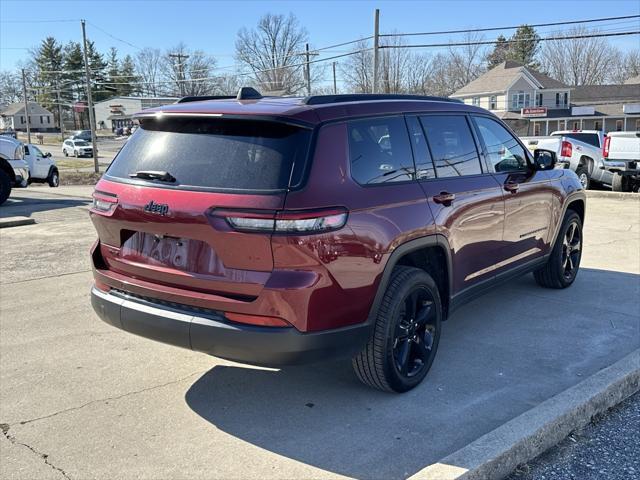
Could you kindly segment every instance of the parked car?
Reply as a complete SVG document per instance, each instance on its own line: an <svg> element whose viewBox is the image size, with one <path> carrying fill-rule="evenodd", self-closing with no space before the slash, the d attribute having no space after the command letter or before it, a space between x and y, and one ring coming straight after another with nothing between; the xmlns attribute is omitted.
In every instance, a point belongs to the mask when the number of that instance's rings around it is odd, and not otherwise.
<svg viewBox="0 0 640 480"><path fill-rule="evenodd" d="M35 145L31 144L24 144L24 160L28 163L30 174L29 183L48 183L50 187L59 187L59 172L55 161L50 152L44 153Z"/></svg>
<svg viewBox="0 0 640 480"><path fill-rule="evenodd" d="M17 132L13 129L11 127L0 132L0 135L12 137L12 138L17 139Z"/></svg>
<svg viewBox="0 0 640 480"><path fill-rule="evenodd" d="M77 130L71 132L69 137L68 138L72 140L84 140L88 142L92 141L91 131L89 130Z"/></svg>
<svg viewBox="0 0 640 480"><path fill-rule="evenodd" d="M0 205L4 203L9 197L13 187L27 187L30 174L28 165L24 160L24 151L22 142L10 136L0 136Z"/></svg>
<svg viewBox="0 0 640 480"><path fill-rule="evenodd" d="M612 177L603 170L603 155L604 135L601 131L591 130L564 130L552 132L550 136L521 137L530 150L539 148L554 151L558 159L559 166L573 170L578 176L583 186L587 189L595 182L601 184L611 185Z"/></svg>
<svg viewBox="0 0 640 480"><path fill-rule="evenodd" d="M91 251L95 283L91 293L93 308L102 320L128 332L235 361L270 366L304 363L341 355L352 356L356 375L366 384L385 391L404 392L420 384L433 363L441 334L441 323L468 300L516 276L533 272L538 285L562 289L574 283L580 264L586 193L574 171L554 168L555 152L537 149L531 154L503 122L486 110L446 99L405 95L334 95L299 98L263 98L254 89L242 88L236 98L205 101L187 100L139 113L140 128L124 146L96 186L90 215L99 237Z"/></svg>
<svg viewBox="0 0 640 480"><path fill-rule="evenodd" d="M84 140L76 140L68 139L63 142L62 148L62 152L65 157L72 155L76 157L88 156L89 157L93 156L93 149L91 143Z"/></svg>
<svg viewBox="0 0 640 480"><path fill-rule="evenodd" d="M612 177L612 190L625 192L636 191L640 190L640 132L611 132L606 135L604 146L604 168Z"/></svg>

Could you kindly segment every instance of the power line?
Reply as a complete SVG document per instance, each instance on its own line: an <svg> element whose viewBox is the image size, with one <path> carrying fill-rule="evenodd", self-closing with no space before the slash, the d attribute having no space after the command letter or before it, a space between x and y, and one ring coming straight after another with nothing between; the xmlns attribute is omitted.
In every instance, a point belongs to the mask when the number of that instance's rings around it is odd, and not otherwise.
<svg viewBox="0 0 640 480"><path fill-rule="evenodd" d="M472 33L494 31L518 29L521 25L516 26L494 27L456 30L424 32L403 33L389 34L379 34L382 37L420 36L465 33ZM533 28L552 26L568 25L599 22L617 20L640 18L640 15L627 15L629 16L607 17L593 19L546 23L526 25Z"/></svg>
<svg viewBox="0 0 640 480"><path fill-rule="evenodd" d="M132 47L139 50L142 50L142 47L140 47L131 43L112 34L95 24L95 23L87 21L88 24L105 34L115 40Z"/></svg>
<svg viewBox="0 0 640 480"><path fill-rule="evenodd" d="M490 41L483 41L461 42L450 43L428 44L393 45L380 45L380 48L388 48L392 49L403 48L426 48L445 47L468 46L493 45L496 44L496 40L492 40ZM546 41L565 40L591 38L621 36L636 35L640 34L640 30L634 31L608 33L585 34L577 35L566 35L538 38L537 40L541 42ZM505 40L504 43L516 43L523 40L528 40L523 38L518 40ZM534 39L532 37L528 39Z"/></svg>
<svg viewBox="0 0 640 480"><path fill-rule="evenodd" d="M75 22L79 22L81 19L39 19L35 20L33 19L31 20L0 20L0 23L58 23Z"/></svg>

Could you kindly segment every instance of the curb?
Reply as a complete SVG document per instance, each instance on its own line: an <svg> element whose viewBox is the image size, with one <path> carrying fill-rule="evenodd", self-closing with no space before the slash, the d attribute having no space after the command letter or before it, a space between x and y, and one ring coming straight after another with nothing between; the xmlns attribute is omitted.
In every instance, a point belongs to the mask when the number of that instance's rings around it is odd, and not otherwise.
<svg viewBox="0 0 640 480"><path fill-rule="evenodd" d="M457 451L426 467L412 476L410 480L454 480L499 479L511 473L518 465L531 460L558 443L572 431L587 424L595 414L601 413L616 405L640 389L640 348L617 362L522 414Z"/></svg>
<svg viewBox="0 0 640 480"><path fill-rule="evenodd" d="M27 217L21 216L15 216L13 217L8 217L0 219L0 228L6 228L27 225L35 224L36 223L34 218Z"/></svg>
<svg viewBox="0 0 640 480"><path fill-rule="evenodd" d="M640 194L636 193L622 192L602 191L594 190L587 190L586 193L587 198L602 198L609 199L632 200L640 201Z"/></svg>

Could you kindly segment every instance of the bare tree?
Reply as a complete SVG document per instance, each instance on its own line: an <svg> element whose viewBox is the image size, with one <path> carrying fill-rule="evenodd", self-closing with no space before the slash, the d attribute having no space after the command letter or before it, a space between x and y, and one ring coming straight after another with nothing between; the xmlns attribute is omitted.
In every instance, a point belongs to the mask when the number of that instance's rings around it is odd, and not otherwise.
<svg viewBox="0 0 640 480"><path fill-rule="evenodd" d="M192 96L213 94L216 88L216 80L214 77L214 72L216 65L216 59L199 50L191 51L183 42L173 48L168 50L162 58L160 69L166 82L172 82L174 85L170 94Z"/></svg>
<svg viewBox="0 0 640 480"><path fill-rule="evenodd" d="M161 70L160 70L162 59L161 51L158 49L147 47L136 54L135 61L135 71L141 82L143 82L141 90L147 95L158 96L158 82L161 76Z"/></svg>
<svg viewBox="0 0 640 480"><path fill-rule="evenodd" d="M450 91L448 94L452 93L466 85L484 73L484 60L486 57L486 47L478 44L485 38L476 32L468 32L463 38L462 43L467 43L468 45L457 47L449 47L446 65L446 73L449 79Z"/></svg>
<svg viewBox="0 0 640 480"><path fill-rule="evenodd" d="M3 105L17 102L22 100L23 93L22 90L22 79L17 73L9 71L0 71L0 105Z"/></svg>
<svg viewBox="0 0 640 480"><path fill-rule="evenodd" d="M611 76L609 80L613 83L623 83L630 78L640 76L640 49L632 50L625 53L619 52L617 53L615 62L610 66L609 71Z"/></svg>
<svg viewBox="0 0 640 480"><path fill-rule="evenodd" d="M286 94L296 93L305 86L303 68L300 64L305 60L301 54L308 39L308 33L299 23L296 17L292 13L287 16L282 15L266 14L259 21L257 27L251 30L244 28L239 31L236 43L236 59L243 65L243 71L249 72L258 87L265 91L280 91Z"/></svg>
<svg viewBox="0 0 640 480"><path fill-rule="evenodd" d="M373 53L367 41L361 40L354 45L353 54L348 56L340 65L340 71L349 92L356 93L371 93L373 86Z"/></svg>
<svg viewBox="0 0 640 480"><path fill-rule="evenodd" d="M384 37L380 54L379 79L379 84L381 88L381 93L403 93L408 90L407 83L408 78L411 67L410 63L412 56L401 37Z"/></svg>
<svg viewBox="0 0 640 480"><path fill-rule="evenodd" d="M541 67L549 76L569 85L575 86L601 84L606 83L609 72L608 66L615 61L616 52L604 38L592 37L588 38L570 38L545 42L540 57ZM586 35L597 32L597 30L590 30L582 26L578 26L568 31L566 36Z"/></svg>

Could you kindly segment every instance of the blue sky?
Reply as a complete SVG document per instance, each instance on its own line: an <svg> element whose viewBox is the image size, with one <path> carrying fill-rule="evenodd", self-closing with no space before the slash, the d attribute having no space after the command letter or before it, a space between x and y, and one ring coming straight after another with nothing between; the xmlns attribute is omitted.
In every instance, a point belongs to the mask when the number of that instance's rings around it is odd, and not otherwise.
<svg viewBox="0 0 640 480"><path fill-rule="evenodd" d="M174 1L164 0L142 1L56 1L0 0L0 69L14 69L28 54L27 49L36 45L49 34L64 42L81 38L80 21L41 23L13 23L17 21L86 19L88 35L104 53L113 45L123 54L135 54L137 49L127 43L140 47L150 46L167 49L182 41L190 48L200 49L217 57L219 67L233 64L234 41L239 28L254 26L260 16L268 12L285 13L293 12L308 31L312 46L321 47L370 35L372 31L374 8L381 8L381 32L408 32L516 25L523 23L540 23L579 19L640 14L640 0L584 1L455 1L263 1ZM614 31L640 29L640 21L636 19L625 23L610 22L601 26L603 30ZM611 43L623 49L640 48L639 36L611 38ZM447 41L451 37L415 37L424 41ZM540 33L557 31L560 27L540 28ZM485 35L486 40L492 40L500 32L490 32ZM334 54L344 53L347 46L330 51Z"/></svg>

